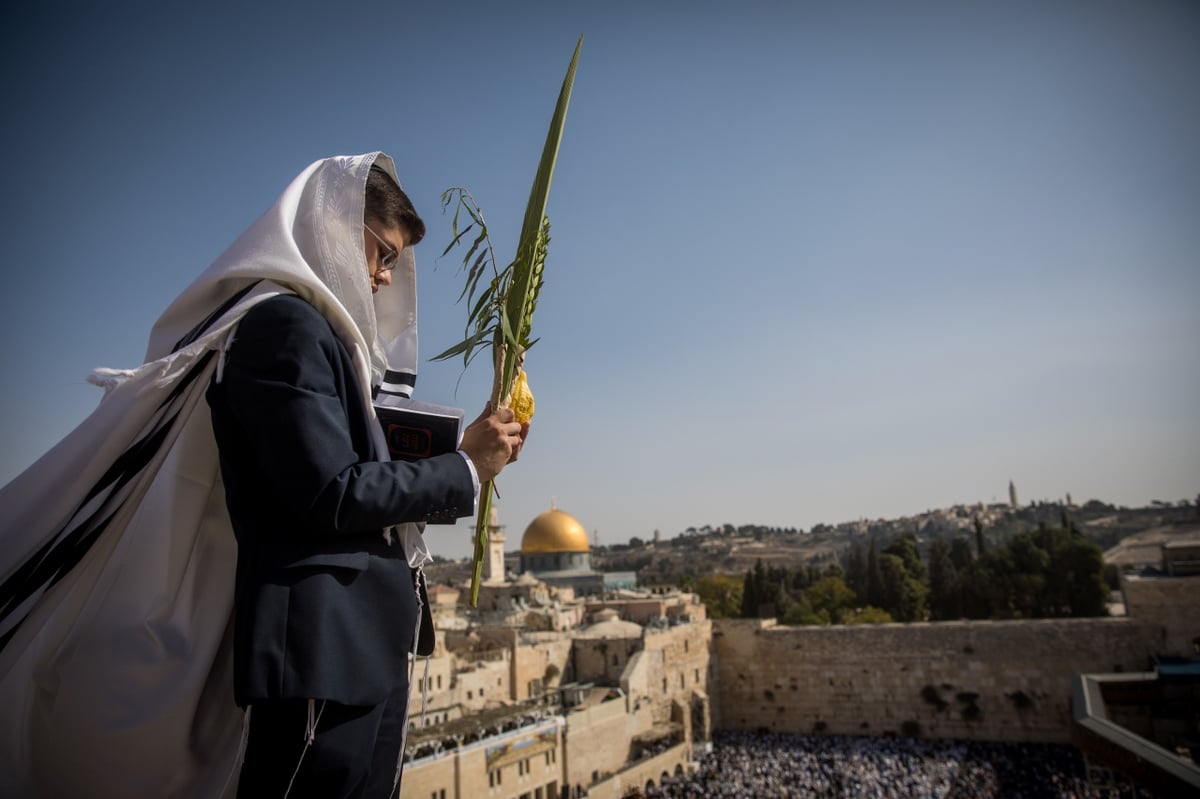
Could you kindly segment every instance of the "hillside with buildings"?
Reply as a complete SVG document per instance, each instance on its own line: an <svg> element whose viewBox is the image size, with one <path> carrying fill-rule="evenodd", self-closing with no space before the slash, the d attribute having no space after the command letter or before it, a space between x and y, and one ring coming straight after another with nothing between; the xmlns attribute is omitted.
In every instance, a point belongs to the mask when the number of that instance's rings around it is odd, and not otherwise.
<svg viewBox="0 0 1200 799"><path fill-rule="evenodd" d="M728 523L690 527L674 535L645 539L633 537L629 543L590 547L595 567L607 571L636 572L643 585L670 584L707 574L745 574L760 559L779 566L824 565L843 561L853 544L874 539L883 544L912 531L924 545L938 539L974 538L976 519L982 525L987 542L1001 545L1020 532L1036 529L1040 523L1056 525L1065 517L1074 522L1088 539L1106 551L1106 561L1128 567L1157 561L1159 542L1200 535L1200 512L1194 502L1156 502L1141 508L1120 507L1092 499L1079 506L1067 500L1036 502L1015 507L1009 503L957 505L893 519L858 520L816 525L808 530ZM457 583L469 578L470 559L450 560L439 558L425 569L431 582ZM510 565L519 559L518 549L505 552Z"/></svg>
<svg viewBox="0 0 1200 799"><path fill-rule="evenodd" d="M1036 530L1040 524L1059 525L1064 519L1074 523L1086 538L1112 554L1105 561L1127 566L1156 562L1159 556L1152 543L1200 535L1200 513L1194 503L1157 503L1141 508L1118 507L1095 499L1078 506L1068 500L1036 502L1027 505L997 504L958 505L894 519L857 520L831 524L819 524L807 531L742 524L707 525L688 529L674 537L652 541L632 540L630 544L594 548L593 559L601 569L637 572L642 585L669 584L708 574L746 574L760 559L775 566L826 565L842 562L855 543L865 544L874 538L881 546L907 533L914 533L924 549L934 541L965 537L974 542L977 522L982 528L984 537L989 545L1002 545L1020 533ZM1144 546L1119 548L1120 543L1136 535Z"/></svg>

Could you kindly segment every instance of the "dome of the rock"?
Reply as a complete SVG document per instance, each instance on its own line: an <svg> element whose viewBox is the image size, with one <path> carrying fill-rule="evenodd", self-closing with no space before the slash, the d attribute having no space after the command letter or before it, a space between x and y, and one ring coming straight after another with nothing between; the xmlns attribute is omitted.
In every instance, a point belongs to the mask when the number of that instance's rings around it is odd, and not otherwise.
<svg viewBox="0 0 1200 799"><path fill-rule="evenodd" d="M571 515L553 508L540 514L528 525L522 538L521 551L523 555L544 553L583 552L590 552L587 534L580 522Z"/></svg>

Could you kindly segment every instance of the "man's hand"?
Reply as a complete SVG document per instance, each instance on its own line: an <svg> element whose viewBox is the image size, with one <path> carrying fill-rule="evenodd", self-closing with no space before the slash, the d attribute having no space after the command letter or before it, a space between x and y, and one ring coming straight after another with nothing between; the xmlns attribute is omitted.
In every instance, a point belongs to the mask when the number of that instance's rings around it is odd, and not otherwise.
<svg viewBox="0 0 1200 799"><path fill-rule="evenodd" d="M529 430L529 423L523 425L513 421L514 415L512 409L502 409L492 413L490 402L481 415L465 429L459 449L469 457L476 470L481 483L491 480L508 464L516 461Z"/></svg>

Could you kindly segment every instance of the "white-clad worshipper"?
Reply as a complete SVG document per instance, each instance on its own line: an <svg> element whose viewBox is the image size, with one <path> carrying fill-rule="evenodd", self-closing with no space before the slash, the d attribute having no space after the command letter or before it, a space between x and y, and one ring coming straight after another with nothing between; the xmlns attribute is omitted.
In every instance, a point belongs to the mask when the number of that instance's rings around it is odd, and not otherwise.
<svg viewBox="0 0 1200 799"><path fill-rule="evenodd" d="M413 654L432 650L432 631L420 568L429 557L423 523L472 515L479 486L517 458L528 430L507 411L485 412L463 430L459 450L413 462L392 461L373 406L410 395L416 377L416 277L412 249L425 231L386 154L323 158L301 172L273 205L171 304L152 329L145 365L133 370L98 370L92 379L106 388L97 410L0 494L0 797L386 797L398 793Z"/></svg>

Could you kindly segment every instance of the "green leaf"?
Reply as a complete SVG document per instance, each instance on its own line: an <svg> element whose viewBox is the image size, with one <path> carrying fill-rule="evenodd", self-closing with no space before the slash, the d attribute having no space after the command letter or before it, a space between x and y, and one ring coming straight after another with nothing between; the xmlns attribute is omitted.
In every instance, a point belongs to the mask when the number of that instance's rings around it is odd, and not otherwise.
<svg viewBox="0 0 1200 799"><path fill-rule="evenodd" d="M482 315L485 311L488 305L494 301L494 292L489 289L481 294L474 307L473 307L469 316L469 320L473 320Z"/></svg>
<svg viewBox="0 0 1200 799"><path fill-rule="evenodd" d="M483 220L481 215L473 205L469 204L465 206L468 213L477 224L483 225Z"/></svg>
<svg viewBox="0 0 1200 799"><path fill-rule="evenodd" d="M470 231L473 225L469 225L455 236L443 251L441 255L444 256L454 247L455 247L466 233Z"/></svg>
<svg viewBox="0 0 1200 799"><path fill-rule="evenodd" d="M485 229L476 237L471 246L463 257L462 262L464 268L468 268L471 262L472 257L475 255L481 244L486 244L487 234ZM484 249L482 255L486 256L488 250Z"/></svg>
<svg viewBox="0 0 1200 799"><path fill-rule="evenodd" d="M542 231L547 202L583 40L581 36L574 51L557 101L530 194L519 240L510 289L505 298L506 312L509 318L522 320L522 329L518 330L510 337L506 331L505 339L517 342L528 337L530 320L526 315L530 295L534 282L534 266L538 240ZM513 351L505 354L500 382L503 397L511 386L521 353L514 346Z"/></svg>
<svg viewBox="0 0 1200 799"><path fill-rule="evenodd" d="M478 234L461 261L468 274L459 302L465 297L471 308L466 330L475 329L464 340L434 358L440 361L461 354L467 364L486 347L485 339L491 335L491 348L497 359L491 401L494 407L509 395L518 365L525 351L540 339L531 338L532 319L542 284L549 234L549 223L545 212L583 40L581 35L573 53L559 93L529 196L514 260L498 272L490 237L478 204L465 188L454 187L442 193L443 212L451 202L456 203L451 232L453 240L443 253L448 253L472 227L479 226ZM477 606L483 562L486 556L487 531L494 484L490 480L482 486L475 528L471 605ZM489 261L494 275L487 288L479 292L479 282ZM459 213L465 209L473 222L460 233L457 228Z"/></svg>
<svg viewBox="0 0 1200 799"><path fill-rule="evenodd" d="M474 348L489 335L494 332L494 327L488 327L477 331L477 332L438 355L430 359L435 361L446 360L459 354L466 353L469 355Z"/></svg>

